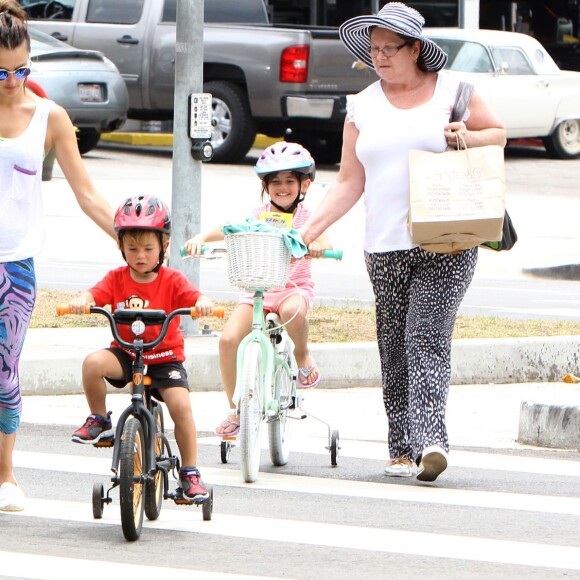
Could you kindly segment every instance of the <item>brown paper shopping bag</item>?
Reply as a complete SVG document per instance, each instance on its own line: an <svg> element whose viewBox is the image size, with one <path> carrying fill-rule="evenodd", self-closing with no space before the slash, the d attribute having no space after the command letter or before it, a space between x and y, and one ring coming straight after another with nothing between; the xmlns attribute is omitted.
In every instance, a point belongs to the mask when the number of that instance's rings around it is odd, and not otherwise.
<svg viewBox="0 0 580 580"><path fill-rule="evenodd" d="M413 242L430 251L446 253L464 250L489 241L501 240L505 206L504 149L499 146L488 146L454 150L438 153L414 150L409 152L410 198L409 225Z"/></svg>

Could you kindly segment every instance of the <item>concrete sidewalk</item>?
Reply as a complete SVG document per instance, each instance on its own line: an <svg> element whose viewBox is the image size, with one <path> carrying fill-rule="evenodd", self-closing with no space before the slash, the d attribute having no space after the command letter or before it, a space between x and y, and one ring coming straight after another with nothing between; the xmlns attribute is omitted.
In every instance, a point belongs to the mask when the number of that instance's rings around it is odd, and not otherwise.
<svg viewBox="0 0 580 580"><path fill-rule="evenodd" d="M560 379L568 373L580 375L580 337L553 337L517 339L467 339L454 341L452 353L452 384L459 397L476 389L481 400L462 397L462 416L467 418L475 412L478 405L483 404L489 409L488 421L494 423L506 404L520 408L519 439L524 443L569 449L580 449L580 384L566 384ZM22 395L82 395L81 374L82 361L87 354L109 345L111 337L108 328L74 328L70 329L29 329L21 359ZM380 367L376 343L311 344L311 349L323 376L320 387L324 389L344 389L366 387L380 393ZM222 391L218 360L218 336L199 335L186 339L186 364L193 392Z"/></svg>

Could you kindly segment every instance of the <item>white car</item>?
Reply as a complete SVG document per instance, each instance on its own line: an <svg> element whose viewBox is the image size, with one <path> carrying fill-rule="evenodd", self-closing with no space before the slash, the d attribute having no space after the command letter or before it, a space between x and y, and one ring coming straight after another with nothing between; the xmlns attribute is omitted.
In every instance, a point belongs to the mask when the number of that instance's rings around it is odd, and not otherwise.
<svg viewBox="0 0 580 580"><path fill-rule="evenodd" d="M508 139L531 138L541 138L549 155L561 159L574 159L580 157L580 72L560 70L546 50L536 39L524 34L502 31L447 28L429 28L424 30L425 35L439 45L449 56L447 70L456 72L462 79L473 83L478 91L506 126Z"/></svg>

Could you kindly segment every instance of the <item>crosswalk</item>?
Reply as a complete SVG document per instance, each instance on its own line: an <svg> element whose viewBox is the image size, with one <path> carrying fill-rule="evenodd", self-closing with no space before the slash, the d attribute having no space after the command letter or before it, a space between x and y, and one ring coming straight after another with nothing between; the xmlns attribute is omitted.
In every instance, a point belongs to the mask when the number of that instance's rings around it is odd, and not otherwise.
<svg viewBox="0 0 580 580"><path fill-rule="evenodd" d="M381 477L384 443L343 441L339 468L301 469L301 463L311 465L327 463L320 441L307 436L295 438L291 455L292 469L270 470L266 451L263 456L263 470L255 484L242 482L235 448L229 465L219 463L219 441L214 437L202 437L200 443L204 479L214 487L215 507L211 521L204 521L195 508L178 508L166 501L159 520L145 522L141 540L131 545L124 541L120 527L118 495L99 521L92 518L89 481L106 481L110 470L110 454L76 445L35 450L29 445L15 451L15 469L28 494L26 511L0 514L0 539L3 528L25 532L26 528L59 530L59 536L104 536L103 551L96 540L87 541L82 556L69 553L67 541L17 543L15 549L6 549L10 542L0 541L0 578L79 578L93 562L101 577L116 578L131 576L158 578L185 571L190 578L338 578L425 577L425 566L431 578L574 577L580 578L580 460L569 454L507 453L453 450L449 471L436 486ZM204 548L203 562L153 558L152 546L172 544L175 540ZM284 566L260 566L252 560L265 552ZM126 548L140 556L127 560L115 556L119 549ZM63 488L55 495L53 486L34 484L43 480L39 473ZM318 568L322 551L331 555L331 563ZM284 561L284 553L301 554L298 563ZM466 472L474 473L476 485L464 485ZM68 433L69 427L52 426L51 434ZM400 569L401 561L417 562L417 568ZM542 486L543 481L561 482L557 485ZM360 477L365 469L374 476ZM246 557L240 560L240 545ZM81 494L73 490L87 489Z"/></svg>

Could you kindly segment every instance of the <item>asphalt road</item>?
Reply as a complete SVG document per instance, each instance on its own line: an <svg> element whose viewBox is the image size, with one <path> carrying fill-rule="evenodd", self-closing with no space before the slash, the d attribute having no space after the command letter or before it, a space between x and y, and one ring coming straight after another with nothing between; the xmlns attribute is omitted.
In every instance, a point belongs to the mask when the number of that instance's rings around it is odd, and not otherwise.
<svg viewBox="0 0 580 580"><path fill-rule="evenodd" d="M543 149L515 148L506 151L507 205L521 239L512 251L499 254L481 249L475 277L461 308L461 314L524 318L580 319L580 281L535 278L525 273L526 269L550 267L580 262L580 229L576 223L580 212L580 160L560 161L548 159ZM120 264L120 256L115 244L83 216L57 166L53 181L44 184L48 230L45 248L37 263L40 287L75 291L92 285L110 268ZM126 196L141 193L153 193L170 203L172 198L172 159L170 150L103 145L85 157L86 165L98 188L116 208ZM349 302L368 304L372 301L372 292L364 266L362 248L364 206L362 200L329 231L335 247L344 249L344 259L340 263L330 260L317 262L314 271L318 300L335 305ZM246 218L247 210L259 202L259 184L252 169L258 152L253 150L244 164L234 166L209 164L203 166L202 183L201 223L204 229L227 221ZM238 292L228 285L226 260L205 261L200 266L200 287L217 299L234 299ZM338 172L336 167L319 167L316 179L306 200L315 207Z"/></svg>
<svg viewBox="0 0 580 580"><path fill-rule="evenodd" d="M201 509L164 502L159 520L146 522L140 540L127 544L121 532L118 489L112 491L102 519L93 520L91 503L93 483L109 483L111 451L70 443L70 434L84 419L86 404L83 397L25 397L23 421L15 455L16 476L28 496L27 510L17 513L0 513L0 578L72 578L93 574L110 578L137 577L239 578L356 579L413 578L520 578L535 579L580 577L580 463L576 452L535 449L516 444L518 406L509 404L490 412L495 403L489 387L452 387L448 416L452 446L449 469L433 484L420 484L414 479L387 479L382 473L386 455L386 429L379 388L307 392L305 408L341 430L341 450L337 467L331 468L326 426L311 418L291 423L291 451L288 466L272 468L265 443L258 482L245 485L240 474L239 450L234 448L226 465L220 461L219 440L210 432L223 415L223 393L192 393L192 401L200 435L200 468L207 484L215 489L212 521L202 521ZM108 396L114 419L129 401L126 394ZM501 402L513 401L510 387L495 390ZM173 425L166 415L166 427L171 437ZM516 398L525 386L514 387Z"/></svg>

